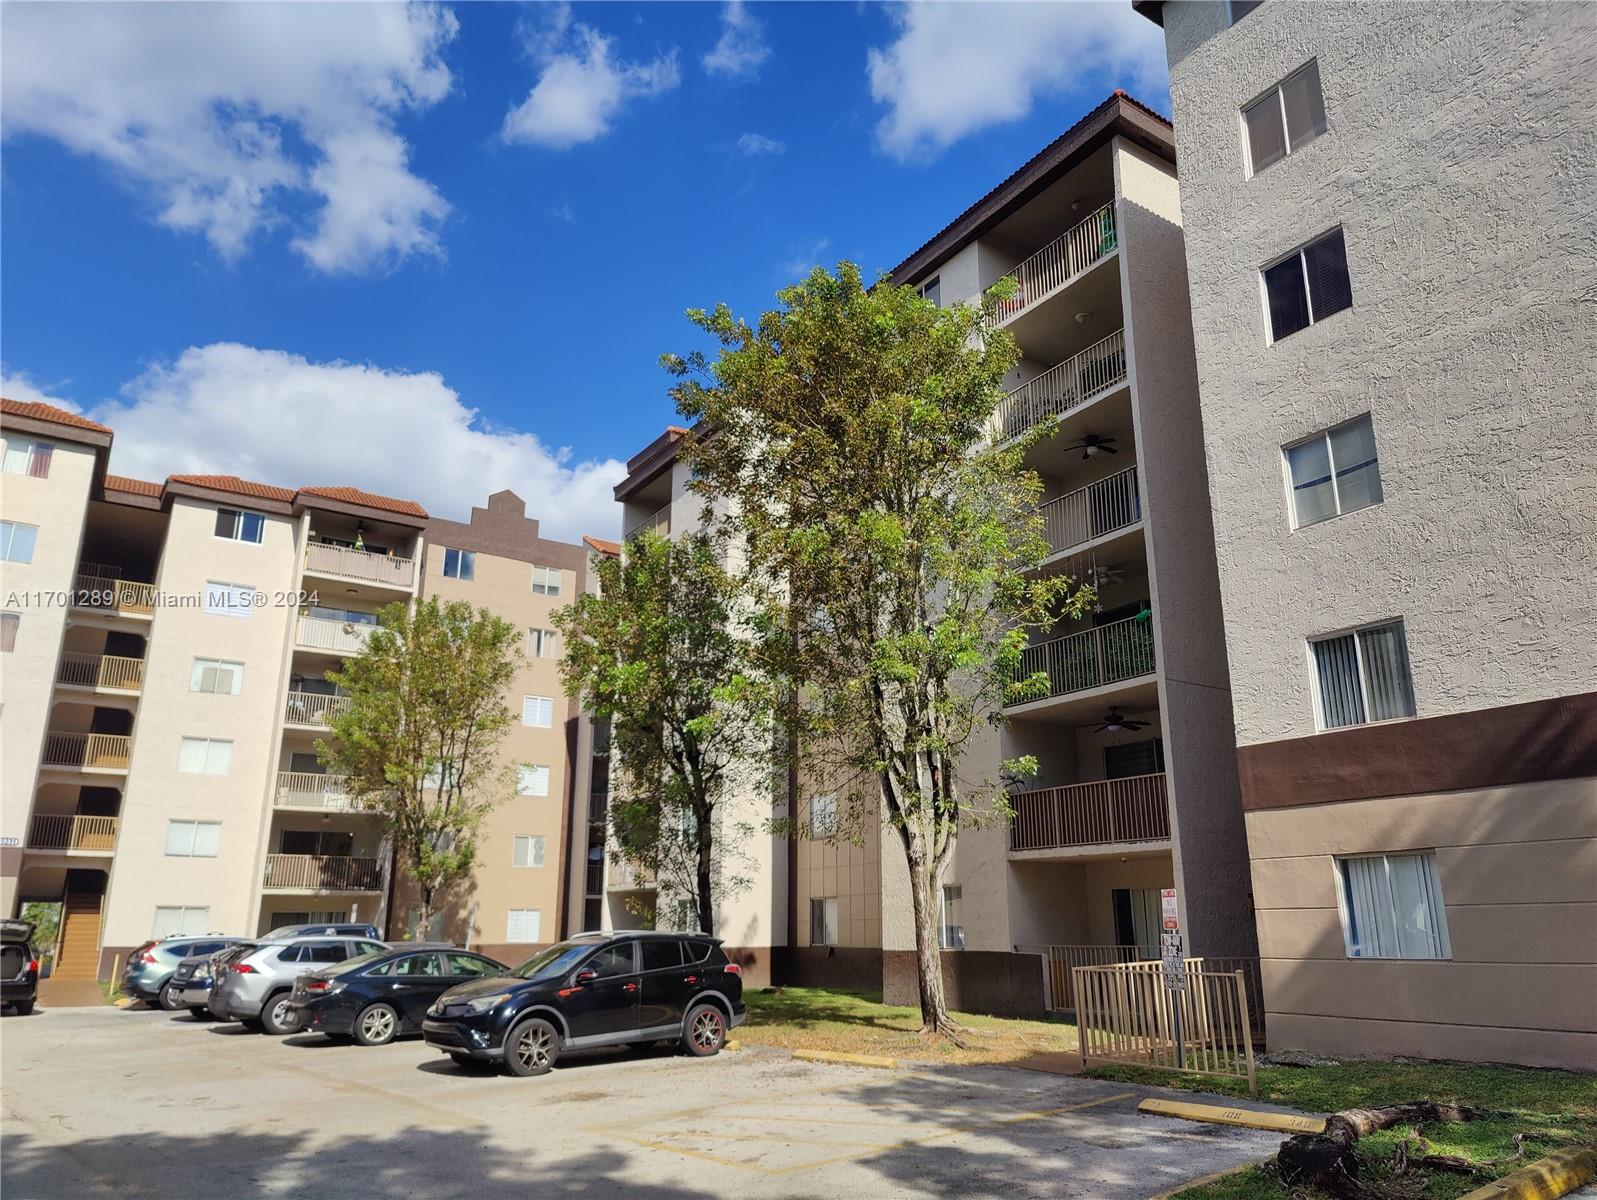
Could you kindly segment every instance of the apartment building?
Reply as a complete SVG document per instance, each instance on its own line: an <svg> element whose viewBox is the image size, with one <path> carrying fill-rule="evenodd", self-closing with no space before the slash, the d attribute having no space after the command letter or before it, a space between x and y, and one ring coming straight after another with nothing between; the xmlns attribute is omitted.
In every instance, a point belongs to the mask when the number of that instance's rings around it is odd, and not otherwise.
<svg viewBox="0 0 1597 1200"><path fill-rule="evenodd" d="M1272 1047L1597 1068L1597 433L1593 395L1591 94L1597 36L1584 5L1191 2L1137 5L1164 28L1182 169L1182 210L1237 744Z"/></svg>
<svg viewBox="0 0 1597 1200"><path fill-rule="evenodd" d="M953 1002L968 1009L1022 1013L1071 1008L1068 967L1158 955L1159 889L1177 888L1188 952L1251 964L1255 929L1246 886L1246 856L1189 315L1174 140L1168 121L1117 92L907 258L890 276L942 305L974 303L1005 275L1020 284L997 318L1023 351L996 420L994 438L1007 439L1045 422L1051 431L1027 457L1046 485L1042 511L1053 552L1041 570L1066 572L1097 587L1097 611L1039 636L1026 653L1025 674L1047 674L1047 696L1009 708L1007 728L968 748L970 778L993 778L1002 759L1034 754L1041 770L1015 799L1016 820L962 830L944 893L945 970ZM775 934L786 917L785 949L774 955L782 982L883 988L890 1001L914 1002L914 933L902 847L891 829L840 839L838 799L801 768L795 786L799 837L760 845L759 917ZM675 451L685 431L670 429L632 460L621 486L625 530L691 528L700 510Z"/></svg>
<svg viewBox="0 0 1597 1200"><path fill-rule="evenodd" d="M325 674L362 646L383 605L433 592L486 605L527 631L529 662L508 698L523 718L502 751L517 773L517 793L485 825L480 871L434 930L514 956L558 936L570 710L557 681L549 611L578 588L585 564L580 548L542 539L516 496L500 492L466 524L438 520L414 503L343 487L281 488L228 476L175 474L159 484L106 473L113 431L53 406L6 401L0 414L4 445L3 829L0 903L9 914L31 900L63 903L58 978L92 978L151 935L212 931L256 933L281 923L340 919L373 921L396 937L410 932L409 889L395 877L379 824L316 759L315 742L343 700Z"/></svg>

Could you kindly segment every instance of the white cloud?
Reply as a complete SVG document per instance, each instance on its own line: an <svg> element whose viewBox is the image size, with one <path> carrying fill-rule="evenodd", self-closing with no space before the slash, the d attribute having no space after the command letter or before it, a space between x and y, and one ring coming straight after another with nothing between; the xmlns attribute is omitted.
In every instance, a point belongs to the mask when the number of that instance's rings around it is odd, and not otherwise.
<svg viewBox="0 0 1597 1200"><path fill-rule="evenodd" d="M789 259L780 265L780 271L786 278L785 283L796 282L807 276L818 266L823 265L821 261L822 256L830 246L830 238L821 237L798 251Z"/></svg>
<svg viewBox="0 0 1597 1200"><path fill-rule="evenodd" d="M121 399L96 406L90 414L115 430L110 468L117 473L157 481L172 473L221 473L284 486L347 485L418 501L434 515L463 520L493 492L508 487L527 501L529 515L541 520L546 535L572 541L585 533L614 538L620 518L610 490L626 473L618 460L574 462L567 450L549 447L534 434L503 428L481 419L437 373L387 370L369 364L309 361L298 355L226 342L187 349L175 362L153 365L122 389Z"/></svg>
<svg viewBox="0 0 1597 1200"><path fill-rule="evenodd" d="M785 152L786 146L783 142L758 133L750 132L740 136L737 142L738 149L746 156L777 155Z"/></svg>
<svg viewBox="0 0 1597 1200"><path fill-rule="evenodd" d="M0 366L0 395L7 399L28 403L46 403L75 413L81 410L74 401L55 394L64 384L39 384L22 372L11 373Z"/></svg>
<svg viewBox="0 0 1597 1200"><path fill-rule="evenodd" d="M1123 2L1038 3L912 3L892 7L899 38L888 47L868 50L867 66L872 98L890 107L876 128L880 148L901 160L928 156L983 128L1026 117L1037 98L1072 90L1095 73L1107 73L1151 102L1162 98L1168 86L1162 31Z"/></svg>
<svg viewBox="0 0 1597 1200"><path fill-rule="evenodd" d="M736 80L751 80L757 76L759 68L772 52L764 39L762 24L748 13L741 0L730 0L722 9L722 33L715 46L701 60L706 71Z"/></svg>
<svg viewBox="0 0 1597 1200"><path fill-rule="evenodd" d="M525 100L506 114L501 134L507 142L529 143L561 149L592 141L610 132L611 123L628 101L657 95L676 87L681 80L675 48L647 62L629 62L613 57L614 41L587 25L572 22L569 5L562 4L551 9L544 24L525 31L526 49L540 67L539 77Z"/></svg>
<svg viewBox="0 0 1597 1200"><path fill-rule="evenodd" d="M435 186L412 173L396 121L403 112L427 109L449 93L453 80L440 55L458 29L451 11L431 4L208 4L14 4L6 7L3 65L3 129L6 136L36 133L110 165L127 184L150 198L162 225L204 235L222 258L236 261L264 229L286 223L295 229L294 247L320 271L339 272L386 267L412 254L439 252L438 227L449 207ZM307 198L318 205L309 228L298 228Z"/></svg>

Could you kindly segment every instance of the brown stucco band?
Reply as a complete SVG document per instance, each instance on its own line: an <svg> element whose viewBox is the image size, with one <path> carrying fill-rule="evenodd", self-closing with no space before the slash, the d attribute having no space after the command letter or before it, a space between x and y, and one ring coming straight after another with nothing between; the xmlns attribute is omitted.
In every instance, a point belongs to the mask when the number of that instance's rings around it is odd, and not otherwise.
<svg viewBox="0 0 1597 1200"><path fill-rule="evenodd" d="M790 946L776 949L779 959L775 980L779 985L830 988L873 993L879 993L882 987L882 952L879 948L865 947Z"/></svg>
<svg viewBox="0 0 1597 1200"><path fill-rule="evenodd" d="M1033 954L964 950L941 953L947 1001L953 1010L998 1016L1040 1018L1045 1010L1041 956ZM919 1006L919 994L915 951L884 951L882 969L883 1002L890 1005Z"/></svg>
<svg viewBox="0 0 1597 1200"><path fill-rule="evenodd" d="M1597 691L1580 694L1429 718L1360 727L1238 748L1238 764L1244 810L1249 811L1597 776Z"/></svg>

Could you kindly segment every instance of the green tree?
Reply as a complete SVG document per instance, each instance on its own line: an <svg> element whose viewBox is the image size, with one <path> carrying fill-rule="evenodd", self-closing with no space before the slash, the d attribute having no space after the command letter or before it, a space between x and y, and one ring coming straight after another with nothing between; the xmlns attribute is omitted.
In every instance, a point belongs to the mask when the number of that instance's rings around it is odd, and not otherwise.
<svg viewBox="0 0 1597 1200"><path fill-rule="evenodd" d="M716 539L703 531L672 541L648 532L629 540L624 559L598 563L599 591L585 594L553 617L566 643L561 665L568 692L612 724L612 782L609 825L622 858L654 873L664 893L692 898L700 929L714 933L717 900L748 885L735 871L746 859L740 843L756 830L752 822L739 818L730 801L748 787L769 791L772 756L771 693L755 663L756 635L738 578L723 568Z"/></svg>
<svg viewBox="0 0 1597 1200"><path fill-rule="evenodd" d="M395 856L419 888L420 928L426 931L440 892L467 874L474 863L480 823L489 811L513 793L512 771L497 760L497 747L514 719L504 696L524 658L517 628L486 609L433 597L410 605L399 601L384 608L363 650L326 677L350 696L348 709L329 718L331 737L317 743L318 754L329 767L348 776L350 794L379 815Z"/></svg>
<svg viewBox="0 0 1597 1200"><path fill-rule="evenodd" d="M940 309L905 287L864 287L857 267L843 262L835 276L821 269L778 295L781 306L751 327L722 307L688 316L719 343L719 355L666 356L680 414L711 433L685 449L701 490L738 514L743 551L773 635L766 645L801 696L791 745L807 777L825 779L860 819L867 809L897 833L909 868L924 1032L958 1036L947 1010L939 954L939 889L961 825L1010 815L1005 779L1036 771L1030 759L1001 764L988 779L964 780L957 769L963 748L983 722L999 722L1004 702L1041 693L1043 676L1019 677L1027 631L1082 612L1091 595L1063 575L1027 575L1050 553L1037 507L1041 482L1024 465L1025 439L994 447L988 440L1004 377L1017 357L1012 337L991 327L995 295L983 305Z"/></svg>

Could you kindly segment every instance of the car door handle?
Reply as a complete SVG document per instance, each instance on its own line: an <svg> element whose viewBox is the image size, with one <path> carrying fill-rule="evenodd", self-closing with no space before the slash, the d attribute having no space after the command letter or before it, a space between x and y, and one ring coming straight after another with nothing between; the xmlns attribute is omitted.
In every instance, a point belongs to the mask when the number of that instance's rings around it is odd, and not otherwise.
<svg viewBox="0 0 1597 1200"><path fill-rule="evenodd" d="M633 982L624 985L623 990L627 992L636 992L640 986L637 983Z"/></svg>

